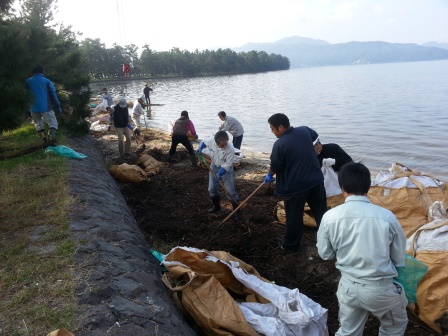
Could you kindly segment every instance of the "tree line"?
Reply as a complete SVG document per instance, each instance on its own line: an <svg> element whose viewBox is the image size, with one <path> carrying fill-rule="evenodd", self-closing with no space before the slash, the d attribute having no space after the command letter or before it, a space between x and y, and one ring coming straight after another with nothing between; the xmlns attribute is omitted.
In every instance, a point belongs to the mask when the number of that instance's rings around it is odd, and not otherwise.
<svg viewBox="0 0 448 336"><path fill-rule="evenodd" d="M28 110L31 96L25 87L25 79L32 75L32 69L40 64L44 65L44 75L54 83L64 112L60 124L74 132L88 132L89 127L85 119L91 113L87 107L90 98L89 83L92 79L124 78L123 64L131 64L131 77L180 76L191 76L221 74L250 73L289 69L289 58L276 54L268 54L263 51L235 52L229 49L208 50L191 52L177 48L160 52L151 49L148 45L144 45L140 54L138 46L131 44L124 47L115 44L109 49L98 39L87 38L79 42L77 33L73 32L71 27L53 23L53 14L57 9L57 0L21 0L19 12L14 11L11 7L14 0L0 0L0 75L0 91L2 95L0 102L0 132L17 128L21 125Z"/></svg>
<svg viewBox="0 0 448 336"><path fill-rule="evenodd" d="M82 56L82 68L93 78L99 79L110 78L120 78L125 77L122 68L123 64L131 64L131 76L145 77L166 76L192 76L216 74L250 73L289 69L290 64L288 58L277 54L268 54L263 51L253 51L237 53L229 49L208 50L191 52L177 48L161 52L153 50L148 45L144 45L140 56L138 52L138 47L133 44L122 47L116 44L110 48L106 48L104 43L97 39L86 38L79 44Z"/></svg>

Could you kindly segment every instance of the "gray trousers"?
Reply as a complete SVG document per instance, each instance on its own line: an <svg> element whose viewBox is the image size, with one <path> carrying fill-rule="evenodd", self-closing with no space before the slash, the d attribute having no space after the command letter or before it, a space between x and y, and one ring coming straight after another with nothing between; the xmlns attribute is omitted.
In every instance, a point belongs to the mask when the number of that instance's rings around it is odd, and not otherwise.
<svg viewBox="0 0 448 336"><path fill-rule="evenodd" d="M35 126L36 132L40 132L44 130L44 123L48 125L48 127L58 130L58 123L55 114L53 110L51 110L47 112L32 112L33 122Z"/></svg>
<svg viewBox="0 0 448 336"><path fill-rule="evenodd" d="M125 149L125 153L127 154L131 154L131 132L129 128L127 127L123 127L125 128L116 128L117 133L118 137L118 144L120 156L124 156L123 149L124 141L124 137L126 138Z"/></svg>
<svg viewBox="0 0 448 336"><path fill-rule="evenodd" d="M362 336L365 324L370 312L380 320L379 336L400 336L404 335L408 320L406 311L407 301L404 290L400 285L393 282L392 279L386 279L375 281L360 280L343 275L340 280L337 295L339 303L339 317L340 327L334 336Z"/></svg>

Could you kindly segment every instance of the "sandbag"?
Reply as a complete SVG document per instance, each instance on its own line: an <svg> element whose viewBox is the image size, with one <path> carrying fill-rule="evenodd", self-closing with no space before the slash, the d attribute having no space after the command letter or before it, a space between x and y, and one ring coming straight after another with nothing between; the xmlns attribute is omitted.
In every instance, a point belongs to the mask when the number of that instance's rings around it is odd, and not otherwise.
<svg viewBox="0 0 448 336"><path fill-rule="evenodd" d="M122 182L130 182L137 183L147 181L147 175L145 171L136 165L131 165L124 163L120 165L112 165L110 169L111 175L116 179Z"/></svg>
<svg viewBox="0 0 448 336"><path fill-rule="evenodd" d="M418 285L417 290L417 302L409 307L420 319L430 327L439 333L445 333L448 329L448 222L448 213L442 202L435 202L430 208L430 217L434 219L433 221L420 227L407 241L407 250L409 254L428 266L428 271Z"/></svg>
<svg viewBox="0 0 448 336"><path fill-rule="evenodd" d="M158 161L150 155L148 154L144 154L139 157L137 164L139 166L146 172L147 176L151 176L159 174L164 168L168 166L168 163L164 162L160 162Z"/></svg>
<svg viewBox="0 0 448 336"><path fill-rule="evenodd" d="M163 263L169 272L162 277L164 282L172 291L182 291L181 299L175 294L176 300L181 303L182 310L195 319L198 324L207 335L257 335L262 334L271 336L280 335L324 336L328 334L326 323L327 317L327 310L300 293L298 289L291 290L287 288L276 285L261 277L253 267L223 251L210 252L193 248L181 247L176 247L166 255ZM238 295L238 303L231 295Z"/></svg>
<svg viewBox="0 0 448 336"><path fill-rule="evenodd" d="M72 333L67 330L63 328L62 329L58 329L51 332L46 336L75 336Z"/></svg>
<svg viewBox="0 0 448 336"><path fill-rule="evenodd" d="M392 211L400 222L405 234L408 238L422 226L430 221L428 217L428 208L436 201L441 201L448 205L448 192L447 185L429 175L423 175L419 172L415 172L401 164L395 162L388 172L381 171L372 183L367 196L372 203L380 206Z"/></svg>

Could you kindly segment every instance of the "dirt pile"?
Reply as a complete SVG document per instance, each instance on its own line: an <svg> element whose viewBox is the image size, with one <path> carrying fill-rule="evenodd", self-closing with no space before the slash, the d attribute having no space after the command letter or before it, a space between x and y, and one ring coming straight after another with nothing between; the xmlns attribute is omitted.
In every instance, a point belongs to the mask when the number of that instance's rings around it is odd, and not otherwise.
<svg viewBox="0 0 448 336"><path fill-rule="evenodd" d="M187 152L180 144L171 164L159 175L151 177L149 182L137 184L118 183L126 200L149 244L158 251L166 253L175 246L185 246L203 249L226 251L254 266L262 276L282 286L297 288L303 293L329 310L328 321L329 328L332 334L338 329L338 305L335 293L340 275L333 262L322 261L316 251L316 229L305 229L303 240L304 248L297 254L284 255L277 245L277 239L283 237L284 227L278 223L274 211L275 205L281 199L266 185L248 202L248 206L243 211L243 220L239 222L229 221L221 225L221 221L231 212L231 204L225 200L224 192L221 192L223 209L215 214L208 214L207 209L212 205L207 191L208 181L208 172L204 169L191 167ZM103 154L108 162L112 164L128 163L135 164L139 155L146 149L157 160L164 161L170 145L170 138L164 133L153 130L143 130L141 138L138 143L133 141L134 156L123 159L119 158L115 132L108 132L97 136ZM235 173L235 185L241 201L251 194L262 182L267 170L266 155L258 157L251 153L245 154L240 168ZM436 335L410 317L406 335ZM372 316L366 325L364 336L377 335L379 324Z"/></svg>

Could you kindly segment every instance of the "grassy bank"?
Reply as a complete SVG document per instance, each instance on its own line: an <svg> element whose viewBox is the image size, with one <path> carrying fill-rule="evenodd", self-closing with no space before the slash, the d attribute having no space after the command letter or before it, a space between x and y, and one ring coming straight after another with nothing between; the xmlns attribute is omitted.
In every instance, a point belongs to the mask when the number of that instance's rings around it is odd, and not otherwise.
<svg viewBox="0 0 448 336"><path fill-rule="evenodd" d="M67 170L65 159L52 155L45 155L42 149L14 158L0 160L0 301L0 333L7 335L46 335L52 330L64 327L73 330L76 304L71 268L75 247L70 237L67 214L70 203L66 180ZM3 133L0 138L0 157L8 156L17 152L41 144L32 124L27 123L15 131Z"/></svg>

